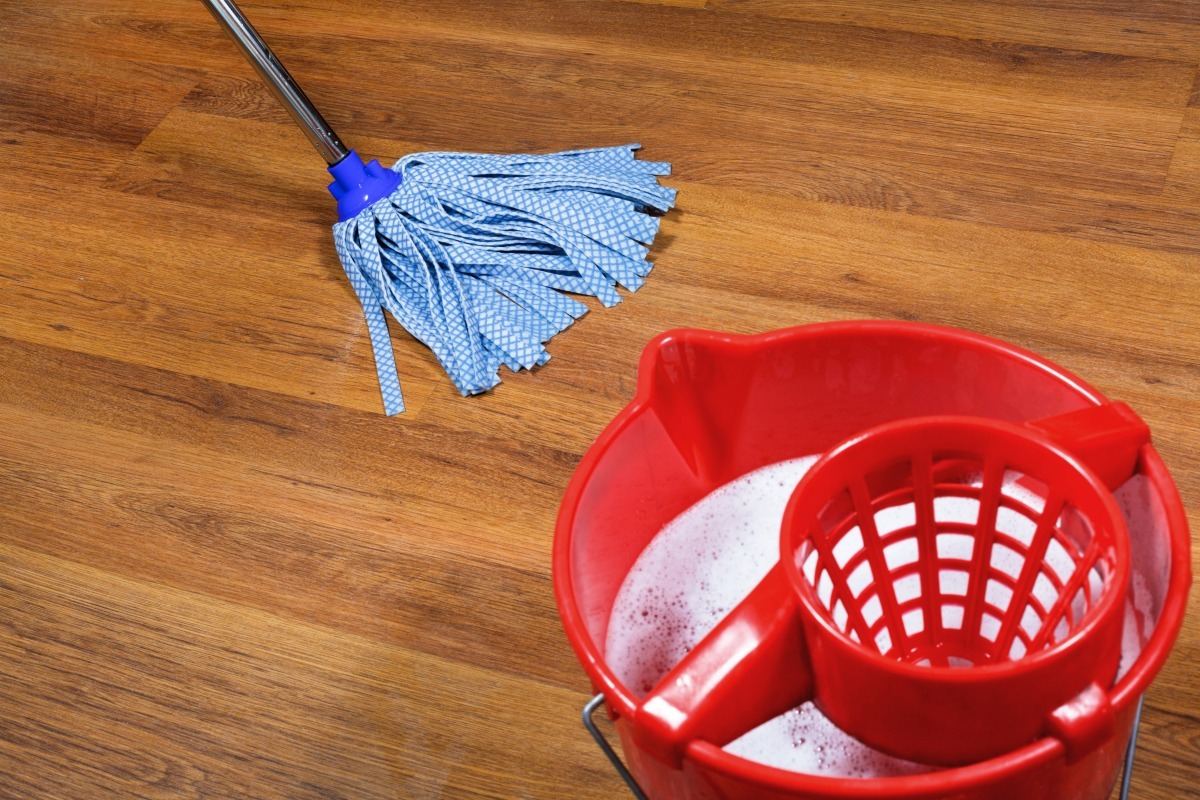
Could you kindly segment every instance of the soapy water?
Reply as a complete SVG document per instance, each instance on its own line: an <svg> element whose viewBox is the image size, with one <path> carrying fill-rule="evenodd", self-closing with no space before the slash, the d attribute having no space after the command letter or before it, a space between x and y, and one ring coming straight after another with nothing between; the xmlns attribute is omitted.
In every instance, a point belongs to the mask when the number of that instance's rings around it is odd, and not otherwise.
<svg viewBox="0 0 1200 800"><path fill-rule="evenodd" d="M611 613L606 644L606 662L635 695L643 696L752 590L778 560L781 519L793 489L818 457L809 456L763 467L719 488L668 523L644 550L622 584ZM918 774L938 769L882 754L841 731L809 702L759 726L726 746L728 752L763 764L793 771L837 777L867 778ZM1114 494L1128 521L1135 550L1130 595L1135 602L1126 609L1119 680L1138 657L1160 608L1148 588L1158 576L1139 573L1138 543L1137 526L1151 525L1144 481L1136 477ZM974 522L979 503L971 498L938 498L937 518ZM1043 497L1021 485L1019 475L1006 474L1002 493L1038 512L1043 506ZM1019 537L1030 521L1016 517L997 520L997 528ZM895 528L903 524L906 510L893 510ZM961 537L967 551L950 557L969 557L970 537Z"/></svg>

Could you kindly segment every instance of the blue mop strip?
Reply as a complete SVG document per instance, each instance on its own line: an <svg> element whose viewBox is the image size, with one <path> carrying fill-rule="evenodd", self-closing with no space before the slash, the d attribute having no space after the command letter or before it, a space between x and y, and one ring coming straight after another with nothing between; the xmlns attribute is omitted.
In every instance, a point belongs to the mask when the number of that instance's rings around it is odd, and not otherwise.
<svg viewBox="0 0 1200 800"><path fill-rule="evenodd" d="M391 169L401 181L396 190L334 226L334 239L342 264L364 309L387 414L403 411L399 381L383 312L385 308L410 333L431 348L461 394L485 392L499 382L498 368L503 364L515 370L543 364L551 357L543 345L585 312L587 307L561 292L594 296L607 306L621 301L616 286L637 290L653 265L645 260L659 220L645 212L664 213L674 205L676 190L659 185L655 176L669 174L669 164L636 160L635 145L538 155L479 155L463 153L419 153L404 158Z"/></svg>

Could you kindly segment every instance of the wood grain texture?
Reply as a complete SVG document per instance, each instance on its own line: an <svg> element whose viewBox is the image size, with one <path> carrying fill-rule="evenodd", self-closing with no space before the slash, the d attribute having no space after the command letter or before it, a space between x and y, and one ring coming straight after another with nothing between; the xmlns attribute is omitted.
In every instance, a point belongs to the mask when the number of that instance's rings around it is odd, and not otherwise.
<svg viewBox="0 0 1200 800"><path fill-rule="evenodd" d="M1134 406L1150 423L1196 528L1200 519L1200 6L1190 2L679 0L650 1L254 0L245 9L348 142L385 161L416 150L540 151L640 141L648 158L673 161L681 205L664 220L649 284L627 303L590 314L551 344L552 362L479 398L460 399L427 350L398 330L394 342L410 412L383 418L364 323L329 240L334 215L319 160L195 0L55 0L0 3L0 573L0 798L617 798L625 791L577 723L589 687L560 631L550 583L551 532L560 494L587 445L633 393L638 351L657 332L680 325L749 332L829 319L902 317L967 327L1038 351ZM1200 774L1200 603L1193 595L1179 646L1148 694L1133 795L1148 800L1197 796Z"/></svg>

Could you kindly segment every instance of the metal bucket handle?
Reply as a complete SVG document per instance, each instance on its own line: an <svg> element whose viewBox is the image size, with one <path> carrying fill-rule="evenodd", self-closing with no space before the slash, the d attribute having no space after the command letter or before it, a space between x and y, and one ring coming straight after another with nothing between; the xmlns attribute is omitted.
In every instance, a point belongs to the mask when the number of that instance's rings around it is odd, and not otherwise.
<svg viewBox="0 0 1200 800"><path fill-rule="evenodd" d="M605 701L604 695L600 693L593 697L584 707L582 717L584 727L592 737L637 800L649 800L615 750L598 727L593 718L596 711ZM1130 740L1125 753L1119 800L1128 800L1144 698L1144 695L1139 698Z"/></svg>

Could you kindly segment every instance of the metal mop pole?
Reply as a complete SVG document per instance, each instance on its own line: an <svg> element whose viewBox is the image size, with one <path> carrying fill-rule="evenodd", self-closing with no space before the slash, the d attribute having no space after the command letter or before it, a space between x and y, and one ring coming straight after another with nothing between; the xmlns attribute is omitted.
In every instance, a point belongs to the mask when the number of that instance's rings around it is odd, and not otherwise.
<svg viewBox="0 0 1200 800"><path fill-rule="evenodd" d="M399 174L383 167L375 160L365 164L356 152L347 148L232 0L201 0L214 17L230 35L244 55L324 159L335 182L328 187L338 204L339 218L344 220L352 217L376 201L390 195L403 180Z"/></svg>
<svg viewBox="0 0 1200 800"><path fill-rule="evenodd" d="M201 0L329 165L329 191L337 203L338 223L333 230L339 258L364 309L386 414L400 413L404 407L384 309L434 352L462 395L479 394L499 384L499 368L532 369L550 358L544 344L587 309L565 294L593 295L609 306L621 301L616 285L636 291L651 267L643 255L658 228L650 213L664 214L674 203L676 190L658 185L657 176L669 174L669 164L636 161L633 145L537 155L500 156L465 153L420 153L404 158L390 170L346 147L232 0ZM564 249L561 243L587 240L587 249ZM412 177L414 188L401 188ZM471 244L463 251L463 235Z"/></svg>
<svg viewBox="0 0 1200 800"><path fill-rule="evenodd" d="M350 152L303 91L232 0L201 0L236 43L248 60L329 165L335 165L344 159Z"/></svg>

